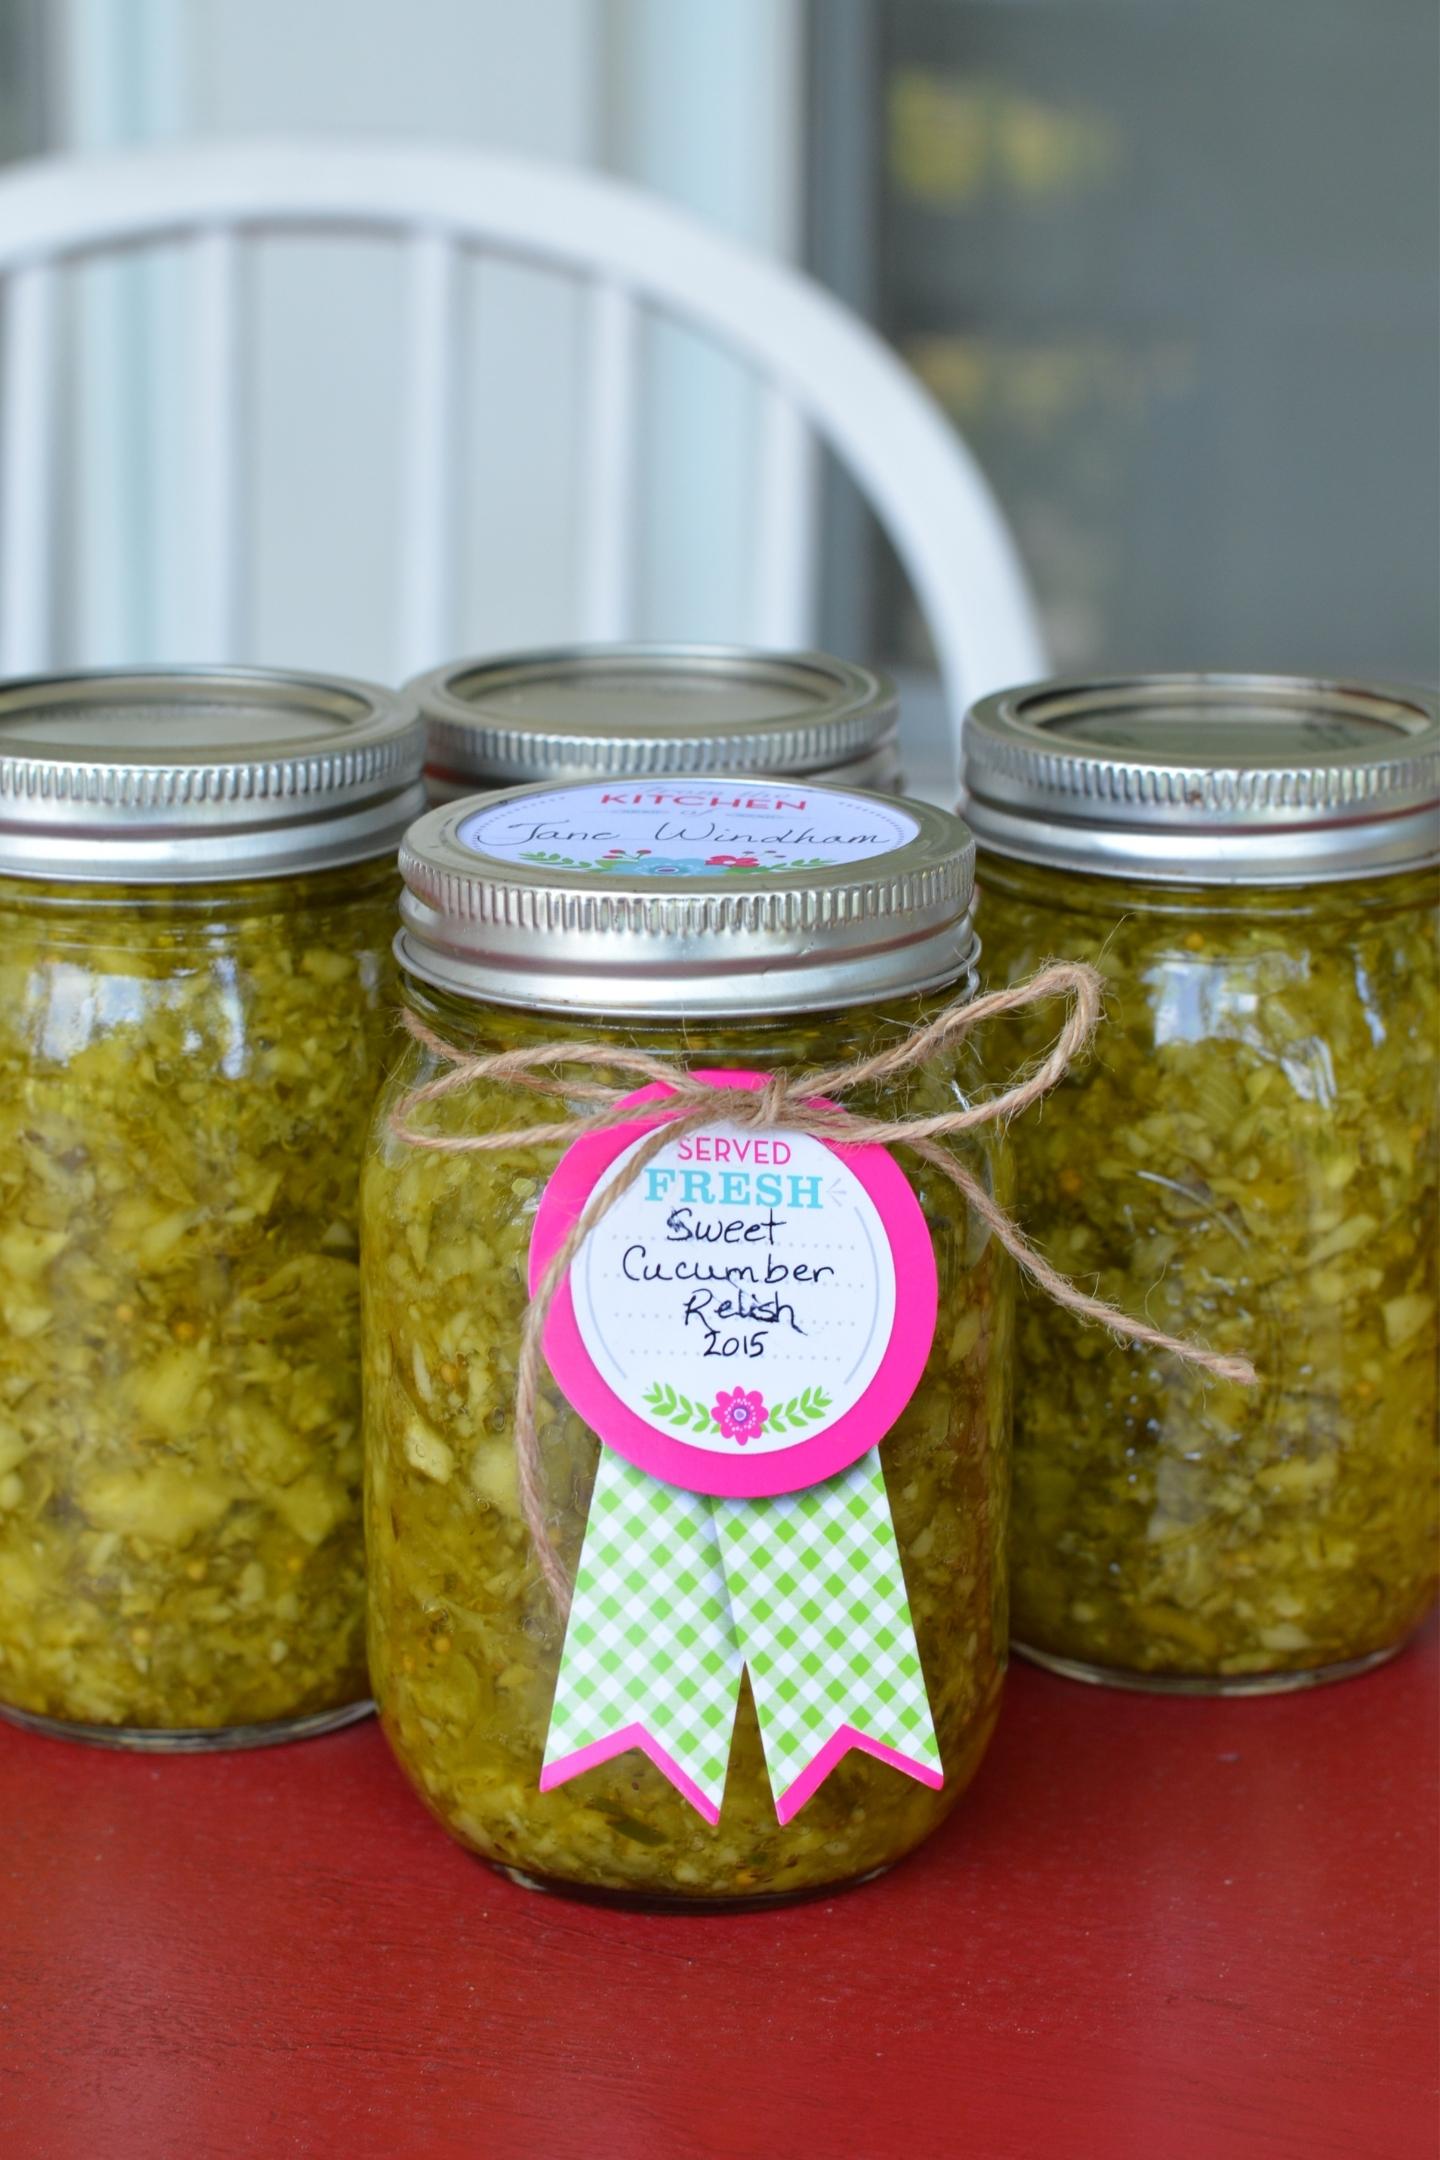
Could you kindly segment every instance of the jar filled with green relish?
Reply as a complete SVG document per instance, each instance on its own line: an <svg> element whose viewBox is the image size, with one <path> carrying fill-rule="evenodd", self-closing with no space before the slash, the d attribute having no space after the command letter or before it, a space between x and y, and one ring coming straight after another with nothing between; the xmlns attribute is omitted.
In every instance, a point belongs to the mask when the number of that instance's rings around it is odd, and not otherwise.
<svg viewBox="0 0 1440 2160"><path fill-rule="evenodd" d="M1026 1228L1059 1267L1164 1328L1253 1356L1260 1385L1245 1390L1080 1329L1050 1307L1024 1300L1018 1320L1012 1588L1016 1647L1066 1675L1159 1691L1244 1693L1297 1687L1363 1670L1396 1652L1429 1608L1436 1584L1437 889L1440 825L1440 723L1428 697L1305 680L1199 676L1041 685L984 700L966 723L966 806L980 846L979 923L991 985L1020 978L1050 954L1093 961L1107 977L1107 1022L1097 1051L1014 1136ZM997 1054L1033 1053L1042 1039L1027 1022Z"/></svg>
<svg viewBox="0 0 1440 2160"><path fill-rule="evenodd" d="M162 1750L238 1745L328 1728L366 1709L360 1474L358 1184L363 1135L394 1023L391 956L398 838L423 802L421 728L406 702L359 683L228 669L57 675L0 686L0 1714L77 1738Z"/></svg>
<svg viewBox="0 0 1440 2160"><path fill-rule="evenodd" d="M795 1896L874 1875L930 1834L973 1776L995 1720L1005 1659L1010 1277L1008 1260L954 1183L904 1146L832 1147L808 1134L714 1122L664 1147L570 1261L545 1329L536 1423L544 1536L575 1596L567 1619L543 1572L517 1466L516 1381L528 1303L568 1224L653 1130L664 1089L621 1061L646 1056L737 1090L891 1049L973 984L972 841L957 818L897 799L738 777L511 792L433 809L406 838L399 960L416 1041L381 1096L362 1199L370 1665L385 1732L417 1791L456 1839L528 1884L647 1903L734 1906ZM897 1082L859 1084L845 1102L866 1115L953 1113L975 1082L959 1040ZM1003 1201L1009 1156L988 1126L950 1144ZM584 1085L608 1086L636 1106L598 1132ZM415 1097L462 1059L513 1061L460 1073L451 1092Z"/></svg>
<svg viewBox="0 0 1440 2160"><path fill-rule="evenodd" d="M823 652L773 651L719 644L586 644L453 661L415 678L408 687L421 706L427 725L427 778L432 800L441 801L512 786L740 772L892 792L900 787L897 696L885 675Z"/></svg>

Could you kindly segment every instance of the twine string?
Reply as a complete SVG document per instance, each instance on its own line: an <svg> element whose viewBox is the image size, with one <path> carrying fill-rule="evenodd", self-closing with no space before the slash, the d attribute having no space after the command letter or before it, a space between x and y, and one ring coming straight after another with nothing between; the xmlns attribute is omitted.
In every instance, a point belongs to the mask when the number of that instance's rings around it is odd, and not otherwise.
<svg viewBox="0 0 1440 2160"><path fill-rule="evenodd" d="M542 1576L559 1614L568 1615L573 1587L551 1533L537 1414L546 1326L557 1290L588 1238L665 1148L710 1124L727 1123L749 1130L783 1129L833 1143L907 1148L955 1187L1022 1271L1056 1304L1125 1342L1162 1351L1220 1379L1251 1386L1257 1377L1250 1361L1168 1334L1083 1291L1047 1261L969 1168L941 1143L987 1125L1007 1122L1046 1096L1091 1042L1101 1019L1103 980L1088 964L1056 961L1013 987L954 1002L897 1044L852 1062L769 1075L760 1089L714 1085L656 1055L588 1042L552 1042L476 1057L456 1049L407 1010L405 1027L446 1069L400 1097L388 1121L395 1140L437 1154L486 1154L572 1143L652 1116L660 1120L612 1180L594 1192L539 1277L527 1307L517 1368L514 1426L520 1504ZM984 1021L1056 998L1065 1000L1065 1017L1051 1049L1039 1063L994 1095L921 1117L863 1115L836 1098L916 1072ZM554 1119L485 1133L437 1134L417 1127L415 1114L483 1081L566 1105ZM665 1098L640 1107L630 1099L636 1082L663 1086ZM625 1085L581 1076L598 1068L624 1076Z"/></svg>

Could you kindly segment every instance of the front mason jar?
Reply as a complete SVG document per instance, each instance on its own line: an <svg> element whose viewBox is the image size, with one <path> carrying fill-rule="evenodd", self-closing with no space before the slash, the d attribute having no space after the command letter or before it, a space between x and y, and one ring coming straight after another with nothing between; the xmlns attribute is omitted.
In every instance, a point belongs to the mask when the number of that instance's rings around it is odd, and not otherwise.
<svg viewBox="0 0 1440 2160"><path fill-rule="evenodd" d="M167 1749L246 1744L343 1723L366 1708L360 1482L357 1198L363 1136L393 1024L394 843L418 796L419 729L404 707L362 686L248 673L60 677L8 686L0 698L0 743L12 780L0 855L0 1713L72 1737Z"/></svg>
<svg viewBox="0 0 1440 2160"><path fill-rule="evenodd" d="M517 862L505 832L534 832L551 794L432 811L406 842L405 997L422 1032L381 1097L362 1194L367 1518L372 1681L386 1734L421 1797L460 1842L530 1884L643 1902L733 1906L795 1896L871 1876L914 1848L946 1815L972 1776L993 1729L1006 1655L1006 1546L1010 1266L952 1183L903 1148L849 1151L887 1159L925 1245L907 1280L890 1278L877 1390L933 1260L934 1319L893 1410L880 1412L856 1465L776 1499L724 1499L645 1473L596 1433L613 1427L549 1336L537 1411L548 1533L576 1590L568 1627L539 1569L519 1490L513 1417L522 1331L546 1215L588 1146L523 1139L565 1106L506 1077L479 1077L412 1114L422 1142L515 1135L497 1152L448 1152L396 1136L395 1113L448 1067L433 1045L466 1059L579 1045L729 1076L790 1074L892 1048L970 980L969 838L944 814L809 788L797 820L761 784L717 782L741 811L693 816L661 838L652 804L598 814L599 790L569 790L529 861ZM721 1469L838 1401L867 1347L849 1298L877 1255L850 1255L827 1215L806 1244L797 1207L834 1203L846 1232L845 1174L800 1183L783 1134L727 1152L723 1125L653 1164L655 1233L645 1260L630 1226L572 1270L579 1326L611 1331L594 1354L611 1381L662 1428L707 1426ZM851 923L849 953L828 966L800 920L799 895L882 883L915 907L907 959L902 906L883 953ZM972 1084L961 1054L906 1075L906 1114L953 1111ZM1008 1161L977 1135L962 1158L1004 1198ZM863 1115L893 1112L894 1093L879 1082L846 1098ZM627 1090L626 1071L601 1064L574 1077ZM784 1380L802 1336L812 1388ZM522 926L538 908L553 926L547 941Z"/></svg>
<svg viewBox="0 0 1440 2160"><path fill-rule="evenodd" d="M1108 1023L1100 1050L1014 1138L1028 1227L1057 1265L1168 1329L1252 1354L1262 1378L1253 1392L1110 1342L1027 1300L1019 1314L1012 1587L1015 1640L1030 1656L1075 1676L1185 1692L1261 1692L1345 1675L1393 1654L1428 1610L1436 1585L1437 978L1433 715L1421 700L1293 683L1184 681L1051 687L987 702L970 737L970 812L981 834L979 921L991 983L1018 980L1049 954L1092 961L1106 974ZM1041 1038L1027 1025L997 1055L1033 1053ZM1167 777L1183 751L1194 763L1183 784ZM1063 815L1048 798L1069 780Z"/></svg>

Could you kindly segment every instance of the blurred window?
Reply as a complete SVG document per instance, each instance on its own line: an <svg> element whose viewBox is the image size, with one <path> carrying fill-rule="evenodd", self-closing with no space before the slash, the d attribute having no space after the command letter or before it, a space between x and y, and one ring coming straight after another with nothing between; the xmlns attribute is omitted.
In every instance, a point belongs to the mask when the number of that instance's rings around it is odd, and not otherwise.
<svg viewBox="0 0 1440 2160"><path fill-rule="evenodd" d="M0 163L38 154L45 146L46 83L43 62L44 42L43 0L0 0Z"/></svg>
<svg viewBox="0 0 1440 2160"><path fill-rule="evenodd" d="M933 389L977 452L1020 536L1058 665L1273 667L1416 677L1435 674L1440 573L1440 204L1437 200L1437 9L1426 0L845 0L813 0L812 260L820 275L869 313ZM923 657L922 632L877 534L842 503L832 546L828 635L903 662Z"/></svg>

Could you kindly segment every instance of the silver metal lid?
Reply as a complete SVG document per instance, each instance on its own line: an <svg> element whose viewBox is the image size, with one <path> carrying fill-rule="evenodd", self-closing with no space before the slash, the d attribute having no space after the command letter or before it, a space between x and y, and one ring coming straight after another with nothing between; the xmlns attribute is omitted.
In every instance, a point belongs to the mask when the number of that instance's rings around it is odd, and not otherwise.
<svg viewBox="0 0 1440 2160"><path fill-rule="evenodd" d="M408 687L425 713L429 734L427 759L433 795L443 797L489 787L682 773L808 774L883 789L898 787L897 702L893 685L881 674L820 653L775 653L728 646L616 644L566 647L528 654L457 661L418 677Z"/></svg>
<svg viewBox="0 0 1440 2160"><path fill-rule="evenodd" d="M718 774L511 791L433 808L407 834L399 856L404 884L397 955L412 976L472 999L558 1011L665 1016L828 1010L949 984L972 969L977 949L970 918L975 847L963 822L946 811L881 794Z"/></svg>
<svg viewBox="0 0 1440 2160"><path fill-rule="evenodd" d="M1299 678L1233 675L1176 675L1049 682L982 699L965 720L964 810L982 848L1032 862L1123 877L1169 882L1292 884L1348 879L1440 861L1440 706L1424 692Z"/></svg>
<svg viewBox="0 0 1440 2160"><path fill-rule="evenodd" d="M359 681L255 669L157 669L75 672L0 682L0 873L64 881L146 883L221 881L286 874L370 859L391 852L425 801L422 778L424 730L412 700Z"/></svg>

